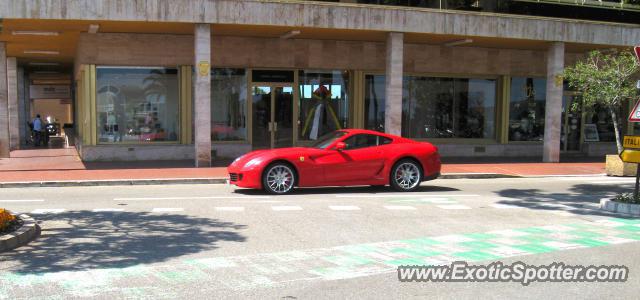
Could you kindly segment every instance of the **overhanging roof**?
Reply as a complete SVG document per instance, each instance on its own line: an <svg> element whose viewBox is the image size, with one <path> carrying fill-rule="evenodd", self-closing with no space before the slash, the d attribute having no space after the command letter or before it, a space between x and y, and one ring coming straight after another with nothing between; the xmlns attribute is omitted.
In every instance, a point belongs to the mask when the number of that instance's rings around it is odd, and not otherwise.
<svg viewBox="0 0 640 300"><path fill-rule="evenodd" d="M559 41L571 43L623 46L632 46L640 41L640 26L634 25L509 15L427 9L289 0L150 0L141 1L119 0L55 0L0 0L0 18L13 19L101 20L106 21L129 21L258 25L310 28L375 31L387 32L391 31L424 34L516 39L536 41Z"/></svg>

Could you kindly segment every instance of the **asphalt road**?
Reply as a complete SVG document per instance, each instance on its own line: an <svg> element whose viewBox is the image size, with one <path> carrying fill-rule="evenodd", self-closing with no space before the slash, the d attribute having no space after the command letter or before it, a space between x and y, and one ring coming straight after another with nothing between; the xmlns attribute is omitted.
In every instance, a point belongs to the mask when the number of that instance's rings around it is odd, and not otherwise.
<svg viewBox="0 0 640 300"><path fill-rule="evenodd" d="M328 298L543 298L637 298L640 288L640 220L601 211L597 208L599 199L623 191L631 191L634 180L602 177L545 177L521 179L452 179L427 182L416 193L397 193L388 189L363 187L347 188L301 189L287 196L270 196L253 190L240 190L224 185L187 185L0 189L0 207L29 214L41 222L41 236L29 245L0 255L0 299L124 298L139 299L281 298L285 299ZM461 259L478 265L500 260L506 264L518 261L539 265L555 262L585 265L625 265L630 269L627 283L533 283L527 286L516 283L400 283L395 266L411 264L445 264Z"/></svg>

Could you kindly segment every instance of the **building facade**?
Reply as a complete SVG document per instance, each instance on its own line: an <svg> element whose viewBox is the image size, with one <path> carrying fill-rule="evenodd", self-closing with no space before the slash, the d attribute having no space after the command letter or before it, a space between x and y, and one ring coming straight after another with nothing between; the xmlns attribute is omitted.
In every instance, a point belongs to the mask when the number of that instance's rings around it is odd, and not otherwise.
<svg viewBox="0 0 640 300"><path fill-rule="evenodd" d="M593 49L627 49L640 41L640 27L621 16L618 22L527 15L523 8L507 14L495 1L462 1L461 6L441 7L442 1L296 1L271 0L112 0L90 1L0 0L0 156L24 146L29 134L27 123L36 113L56 112L54 119L62 124L84 161L193 159L198 166L209 166L216 157L233 158L254 149L307 145L323 134L342 128L365 128L383 131L437 144L443 156L470 157L535 156L549 162L558 161L562 152L601 155L615 151L613 124L605 108L568 109L580 96L566 88L561 71ZM623 122L624 132L634 133L633 125Z"/></svg>

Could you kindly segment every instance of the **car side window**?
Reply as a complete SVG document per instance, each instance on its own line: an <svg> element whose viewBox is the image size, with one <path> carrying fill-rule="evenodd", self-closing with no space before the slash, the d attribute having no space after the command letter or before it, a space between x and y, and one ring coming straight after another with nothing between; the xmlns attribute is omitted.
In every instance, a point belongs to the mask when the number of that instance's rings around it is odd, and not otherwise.
<svg viewBox="0 0 640 300"><path fill-rule="evenodd" d="M345 150L350 150L368 147L374 146L378 146L378 135L362 134L358 134L349 138L344 141L345 145L346 145Z"/></svg>
<svg viewBox="0 0 640 300"><path fill-rule="evenodd" d="M392 139L386 137L378 136L379 140L378 143L379 141L378 145L383 145L390 144L392 141Z"/></svg>

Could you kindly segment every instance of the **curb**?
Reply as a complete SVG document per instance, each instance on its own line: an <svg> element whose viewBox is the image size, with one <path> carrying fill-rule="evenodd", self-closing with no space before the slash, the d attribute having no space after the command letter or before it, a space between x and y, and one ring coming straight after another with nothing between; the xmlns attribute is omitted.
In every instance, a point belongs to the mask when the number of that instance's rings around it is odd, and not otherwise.
<svg viewBox="0 0 640 300"><path fill-rule="evenodd" d="M609 198L602 198L600 201L600 209L611 212L618 213L628 214L634 216L640 216L640 204L635 204L615 202Z"/></svg>
<svg viewBox="0 0 640 300"><path fill-rule="evenodd" d="M446 173L448 174L443 174L437 179L483 179L506 178L523 178L527 176L521 176L504 174L492 173Z"/></svg>
<svg viewBox="0 0 640 300"><path fill-rule="evenodd" d="M182 179L143 179L121 180L92 180L70 181L52 181L30 182L14 182L0 183L0 188L11 188L34 187L71 187L94 186L141 185L153 185L176 184L225 184L228 180L225 178L186 178Z"/></svg>
<svg viewBox="0 0 640 300"><path fill-rule="evenodd" d="M0 236L0 252L8 251L24 245L33 240L36 236L38 232L37 224L35 220L26 214L22 214L18 216L23 222L22 226L14 232Z"/></svg>

